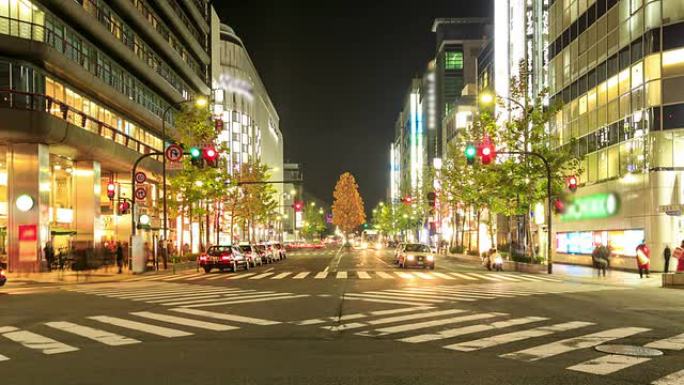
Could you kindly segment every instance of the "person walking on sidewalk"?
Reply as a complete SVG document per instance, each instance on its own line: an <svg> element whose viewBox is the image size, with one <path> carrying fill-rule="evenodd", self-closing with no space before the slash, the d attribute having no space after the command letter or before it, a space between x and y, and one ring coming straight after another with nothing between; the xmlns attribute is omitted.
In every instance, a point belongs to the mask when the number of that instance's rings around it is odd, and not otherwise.
<svg viewBox="0 0 684 385"><path fill-rule="evenodd" d="M645 271L645 273L647 278L649 278L650 254L650 249L646 245L644 240L640 245L638 245L636 249L637 257L637 262L640 278L642 278Z"/></svg>
<svg viewBox="0 0 684 385"><path fill-rule="evenodd" d="M671 251L668 245L667 244L663 252L664 262L664 273L668 273L669 271L669 266L671 255Z"/></svg>
<svg viewBox="0 0 684 385"><path fill-rule="evenodd" d="M122 274L122 270L124 259L124 252L123 247L120 241L118 243L117 241L116 252L116 261L118 268L118 274Z"/></svg>
<svg viewBox="0 0 684 385"><path fill-rule="evenodd" d="M495 249L491 249L490 257L489 257L493 267L495 271L503 271L503 260L502 255L498 253L497 249L493 248Z"/></svg>
<svg viewBox="0 0 684 385"><path fill-rule="evenodd" d="M684 273L684 240L683 240L680 246L675 249L674 254L673 252L674 257L678 259L677 269L676 272L679 273Z"/></svg>
<svg viewBox="0 0 684 385"><path fill-rule="evenodd" d="M599 245L592 251L592 260L594 265L598 271L598 276L600 277L602 271L605 278L606 272L609 265L610 250L607 246Z"/></svg>
<svg viewBox="0 0 684 385"><path fill-rule="evenodd" d="M47 262L47 268L48 272L51 272L53 263L54 263L54 249L50 241L49 241L45 243L44 251L44 256Z"/></svg>

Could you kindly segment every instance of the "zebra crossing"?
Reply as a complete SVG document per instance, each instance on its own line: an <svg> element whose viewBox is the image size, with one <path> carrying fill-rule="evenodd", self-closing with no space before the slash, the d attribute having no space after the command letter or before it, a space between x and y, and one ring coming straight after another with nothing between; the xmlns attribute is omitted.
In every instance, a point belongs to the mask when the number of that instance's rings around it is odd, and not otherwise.
<svg viewBox="0 0 684 385"><path fill-rule="evenodd" d="M169 314L165 312L137 311L122 315L95 315L76 320L63 320L46 322L37 326L40 331L25 330L14 326L0 326L0 352L7 347L6 342L14 343L30 351L36 351L45 355L55 355L79 351L90 344L100 344L106 347L119 347L144 343L145 336L152 338L181 338L193 336L197 331L220 332L236 331L246 326L267 326L281 324L279 321L253 318L232 314L181 308L167 309L179 315ZM14 358L0 354L0 363Z"/></svg>
<svg viewBox="0 0 684 385"><path fill-rule="evenodd" d="M556 365L561 362L564 369L599 376L607 376L638 365L644 365L643 371L648 372L650 364L658 367L658 358L625 356L601 353L592 349L597 346L608 343L619 343L634 337L640 340L653 329L635 326L613 327L603 327L595 322L580 320L558 321L546 316L530 315L516 316L502 312L481 312L465 309L441 309L435 306L415 303L408 306L394 309L348 314L336 317L326 317L289 322L295 325L316 327L333 332L343 333L348 332L358 336L389 339L408 344L435 344L443 349L460 354L484 351L501 358L532 364L552 358L547 364ZM656 347L672 353L684 350L684 333L646 343L644 347ZM649 384L658 385L684 385L684 369L676 367L676 371L654 380Z"/></svg>
<svg viewBox="0 0 684 385"><path fill-rule="evenodd" d="M469 285L465 286L408 287L399 289L391 289L368 291L357 293L344 293L344 300L415 306L428 306L442 303L455 302L474 302L480 300L488 300L502 298L525 297L530 296L552 294L566 294L605 290L622 290L622 288L615 287L582 285L565 286L552 288L547 287L537 288L526 286L522 287L492 287L488 285Z"/></svg>
<svg viewBox="0 0 684 385"><path fill-rule="evenodd" d="M155 281L166 282L187 281L191 282L203 280L209 281L234 280L247 280L251 281L268 280L287 280L291 279L298 280L308 279L321 280L325 279L394 280L413 280L418 281L423 280L427 281L438 280L468 282L486 282L490 283L513 282L563 282L560 278L541 275L517 273L443 272L401 271L342 271L332 272L323 270L319 272L309 271L296 272L292 271L244 272L223 274L219 273L206 273L202 272L192 273L149 275L127 279L127 282Z"/></svg>
<svg viewBox="0 0 684 385"><path fill-rule="evenodd" d="M95 285L63 288L68 291L124 300L128 300L170 307L191 308L201 308L252 303L279 301L308 297L308 294L298 294L287 292L263 291L252 289L244 289L202 285L197 285L178 283L155 283L149 284L141 284L124 288L110 285Z"/></svg>

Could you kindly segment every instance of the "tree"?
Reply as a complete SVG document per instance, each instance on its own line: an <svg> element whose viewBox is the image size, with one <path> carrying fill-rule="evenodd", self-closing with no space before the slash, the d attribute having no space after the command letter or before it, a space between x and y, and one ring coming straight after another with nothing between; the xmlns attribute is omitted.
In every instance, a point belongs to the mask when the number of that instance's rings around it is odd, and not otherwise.
<svg viewBox="0 0 684 385"><path fill-rule="evenodd" d="M318 210L315 206L309 205L304 209L303 216L303 225L301 229L301 234L306 238L312 239L317 236L320 237L325 231L327 227L324 217L324 212L322 208L318 208Z"/></svg>
<svg viewBox="0 0 684 385"><path fill-rule="evenodd" d="M374 228L386 235L393 236L399 235L406 231L414 229L422 223L421 219L418 215L414 214L414 209L411 205L407 205L403 203L393 202L381 202L373 211L372 223Z"/></svg>
<svg viewBox="0 0 684 385"><path fill-rule="evenodd" d="M333 224L337 226L346 234L352 231L365 222L366 218L364 207L364 203L358 191L358 186L352 174L348 172L344 172L340 177L337 183L333 194L334 200L332 209L333 215Z"/></svg>
<svg viewBox="0 0 684 385"><path fill-rule="evenodd" d="M224 205L227 207L232 219L231 228L231 239L233 239L233 229L235 222L240 223L244 238L254 242L256 235L256 225L267 225L275 219L278 203L275 197L276 191L272 184L260 183L269 180L268 167L258 159L251 159L246 163L241 165L234 173L230 190L223 198Z"/></svg>

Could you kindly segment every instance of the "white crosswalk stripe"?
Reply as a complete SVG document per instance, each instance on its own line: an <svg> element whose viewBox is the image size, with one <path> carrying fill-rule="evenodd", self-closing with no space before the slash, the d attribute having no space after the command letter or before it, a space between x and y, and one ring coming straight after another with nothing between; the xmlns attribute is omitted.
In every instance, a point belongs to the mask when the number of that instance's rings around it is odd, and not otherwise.
<svg viewBox="0 0 684 385"><path fill-rule="evenodd" d="M226 278L226 279L231 280L241 279L250 277L256 275L256 273L243 273L245 274L240 274Z"/></svg>
<svg viewBox="0 0 684 385"><path fill-rule="evenodd" d="M395 278L391 275L387 273L382 271L379 271L375 273L381 278L384 279L393 279Z"/></svg>
<svg viewBox="0 0 684 385"><path fill-rule="evenodd" d="M358 322L354 323L330 326L323 327L323 328L335 331L345 330L365 327L366 326L379 325L391 323L395 323L405 321L409 321L423 318L427 318L460 313L464 313L464 310L458 309L452 309L448 310L436 311L426 313L412 314L400 316L389 317L368 321L366 323Z"/></svg>
<svg viewBox="0 0 684 385"><path fill-rule="evenodd" d="M539 280L549 281L551 282L555 282L559 281L559 280L555 278L545 277L547 276L538 275L522 274L522 276L531 278Z"/></svg>
<svg viewBox="0 0 684 385"><path fill-rule="evenodd" d="M650 384L654 385L684 385L684 370L680 370L680 371L670 374L655 381Z"/></svg>
<svg viewBox="0 0 684 385"><path fill-rule="evenodd" d="M465 274L454 272L452 272L448 273L458 278L462 278L463 279L472 281L473 280L478 280L478 278L476 278L469 276Z"/></svg>
<svg viewBox="0 0 684 385"><path fill-rule="evenodd" d="M549 326L544 326L531 329L507 333L449 345L449 349L466 352L478 350L519 341L550 335L559 332L567 331L583 327L589 326L594 324L590 322L573 321Z"/></svg>
<svg viewBox="0 0 684 385"><path fill-rule="evenodd" d="M625 327L606 330L578 337L570 338L531 348L512 353L505 354L501 356L518 360L530 362L542 359L576 350L597 346L613 340L627 337L650 330L650 329L635 327Z"/></svg>
<svg viewBox="0 0 684 385"><path fill-rule="evenodd" d="M360 294L354 293L346 293L345 298L353 297L358 298L380 299L383 300L400 300L405 299L401 296L396 294L389 293L385 294L380 294L364 293ZM432 303L442 303L446 301L437 299L410 298L404 298L407 300L416 301L429 304Z"/></svg>
<svg viewBox="0 0 684 385"><path fill-rule="evenodd" d="M669 350L674 350L678 351L680 350L684 350L684 334L680 334L673 337L668 338L652 342L645 345L645 347L649 348Z"/></svg>
<svg viewBox="0 0 684 385"><path fill-rule="evenodd" d="M457 279L453 277L443 273L437 272L433 272L432 274L437 277L442 279L449 280L454 280Z"/></svg>
<svg viewBox="0 0 684 385"><path fill-rule="evenodd" d="M83 337L111 346L120 346L140 343L141 341L109 332L69 322L61 321L49 322L45 323L47 326L69 333Z"/></svg>
<svg viewBox="0 0 684 385"><path fill-rule="evenodd" d="M430 280L435 279L432 276L427 273L419 272L417 272L414 274L420 278Z"/></svg>
<svg viewBox="0 0 684 385"><path fill-rule="evenodd" d="M40 351L44 354L51 355L77 351L80 349L63 343L42 335L19 329L12 327L3 327L2 336L12 341L19 343L27 348Z"/></svg>
<svg viewBox="0 0 684 385"><path fill-rule="evenodd" d="M302 272L297 274L292 278L295 279L303 279L307 277L310 273L311 272Z"/></svg>
<svg viewBox="0 0 684 385"><path fill-rule="evenodd" d="M473 277L487 280L492 281L500 282L502 280L498 278L497 278L490 274L470 273L468 273L469 275Z"/></svg>
<svg viewBox="0 0 684 385"><path fill-rule="evenodd" d="M433 295L425 293L417 293L405 290L401 290L389 289L391 290L379 291L370 291L364 293L373 294L383 294L387 295L396 293L398 297L406 298L411 299L416 299L429 301L434 300L441 301L445 300L462 301L474 301L475 299L466 296L454 295Z"/></svg>
<svg viewBox="0 0 684 385"><path fill-rule="evenodd" d="M359 279L371 279L371 277L367 272L363 271L358 271L357 274Z"/></svg>
<svg viewBox="0 0 684 385"><path fill-rule="evenodd" d="M423 302L415 302L409 301L393 300L373 298L354 296L349 294L345 294L345 300L359 301L380 303L393 304L403 305L410 306L419 306L426 304Z"/></svg>
<svg viewBox="0 0 684 385"><path fill-rule="evenodd" d="M182 305L182 307L189 308L206 307L228 305L232 305L246 303L268 302L271 301L292 299L308 297L308 294L295 295L291 295L282 293L277 293L267 297L266 295L256 298L244 299L226 300L222 300L215 302L195 304Z"/></svg>
<svg viewBox="0 0 684 385"><path fill-rule="evenodd" d="M321 271L323 272L319 272L315 275L314 279L325 279L327 277L328 273L327 271Z"/></svg>
<svg viewBox="0 0 684 385"><path fill-rule="evenodd" d="M505 315L505 313L480 313L478 314L472 314L455 317L446 318L416 323L399 325L358 333L359 335L376 336L385 336L391 334L399 333L440 326L484 319L499 316Z"/></svg>
<svg viewBox="0 0 684 385"><path fill-rule="evenodd" d="M274 274L273 272L266 272L268 273L264 273L250 277L249 279L256 280L265 278Z"/></svg>
<svg viewBox="0 0 684 385"><path fill-rule="evenodd" d="M92 316L87 318L104 323L114 325L120 327L139 331L163 337L169 338L190 336L192 333L170 328L153 325L121 318L102 315L100 316Z"/></svg>
<svg viewBox="0 0 684 385"><path fill-rule="evenodd" d="M400 277L400 278L407 279L413 279L416 277L410 273L404 272L396 272L396 275Z"/></svg>
<svg viewBox="0 0 684 385"><path fill-rule="evenodd" d="M236 315L202 310L183 308L174 308L170 311L173 311L185 314L198 316L202 317L215 319L240 323L244 323L264 326L280 324L282 322L269 320L247 317Z"/></svg>
<svg viewBox="0 0 684 385"><path fill-rule="evenodd" d="M599 375L605 375L613 373L644 362L650 361L650 358L644 357L639 357L620 355L605 355L598 358L568 367L567 369L587 373Z"/></svg>
<svg viewBox="0 0 684 385"><path fill-rule="evenodd" d="M282 272L284 273L280 273L270 278L273 279L279 280L284 278L292 274L292 272Z"/></svg>
<svg viewBox="0 0 684 385"><path fill-rule="evenodd" d="M464 335L509 327L542 321L548 319L543 317L536 317L524 317L502 321L494 322L490 324L479 324L456 328L443 330L433 333L408 337L401 340L402 342L420 343L451 338ZM494 314L501 317L502 313L484 313L487 314ZM449 349L449 345L443 347Z"/></svg>
<svg viewBox="0 0 684 385"><path fill-rule="evenodd" d="M265 291L263 292L256 292L245 294L230 294L221 296L204 298L204 299L199 297L195 298L188 298L184 300L178 300L174 298L169 298L162 302L162 305L167 306L178 306L191 304L202 303L215 302L217 299L222 300L241 300L257 298L270 297L287 294L272 292L274 291Z"/></svg>
<svg viewBox="0 0 684 385"><path fill-rule="evenodd" d="M338 273L337 271L336 278L339 279L346 279L348 278L347 273L346 271L339 271Z"/></svg>
<svg viewBox="0 0 684 385"><path fill-rule="evenodd" d="M238 327L222 324L185 318L150 312L143 311L141 312L132 312L131 314L136 316L159 321L198 328L215 331L225 331L238 329Z"/></svg>

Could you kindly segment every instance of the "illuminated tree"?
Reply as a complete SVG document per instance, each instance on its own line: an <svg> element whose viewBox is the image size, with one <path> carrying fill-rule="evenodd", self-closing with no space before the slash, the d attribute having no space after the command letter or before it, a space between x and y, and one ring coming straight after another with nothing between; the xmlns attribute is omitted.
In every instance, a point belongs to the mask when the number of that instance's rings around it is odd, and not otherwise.
<svg viewBox="0 0 684 385"><path fill-rule="evenodd" d="M311 205L308 205L304 210L303 216L304 220L302 228L301 233L305 238L309 238L313 239L314 237L319 236L326 230L326 225L324 217L324 210Z"/></svg>
<svg viewBox="0 0 684 385"><path fill-rule="evenodd" d="M337 226L346 234L354 230L366 221L366 217L364 209L364 203L358 191L358 186L352 174L348 172L344 172L340 177L337 183L333 194L334 200L332 209L333 215L333 224Z"/></svg>

